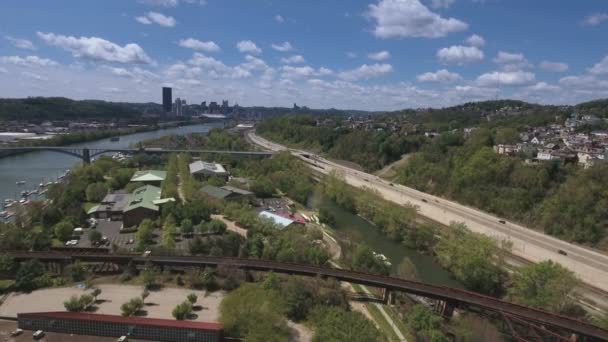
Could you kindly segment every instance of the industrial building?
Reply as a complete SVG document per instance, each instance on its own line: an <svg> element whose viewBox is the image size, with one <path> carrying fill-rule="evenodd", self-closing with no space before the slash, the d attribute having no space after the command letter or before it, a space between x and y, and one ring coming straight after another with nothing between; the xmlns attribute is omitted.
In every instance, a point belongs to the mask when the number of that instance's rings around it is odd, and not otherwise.
<svg viewBox="0 0 608 342"><path fill-rule="evenodd" d="M50 332L81 335L117 337L125 336L131 339L170 342L218 342L223 340L223 328L221 324L217 323L198 322L138 317L125 317L119 316L77 312L42 312L38 313L20 313L17 317L19 329L28 330L40 330Z"/></svg>

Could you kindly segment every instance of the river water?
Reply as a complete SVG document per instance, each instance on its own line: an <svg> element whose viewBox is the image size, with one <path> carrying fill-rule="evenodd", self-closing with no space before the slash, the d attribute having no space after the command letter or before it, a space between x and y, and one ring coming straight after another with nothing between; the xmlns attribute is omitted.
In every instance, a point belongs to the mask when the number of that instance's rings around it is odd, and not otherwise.
<svg viewBox="0 0 608 342"><path fill-rule="evenodd" d="M0 203L6 198L19 199L21 191L37 189L39 184L55 180L67 170L82 162L80 159L65 154L48 151L42 151L0 158ZM128 148L141 141L158 138L172 134L205 133L214 127L222 127L223 123L202 124L169 128L120 136L120 141L112 142L110 138L64 146L64 147L113 148ZM16 185L17 181L25 181L24 185Z"/></svg>
<svg viewBox="0 0 608 342"><path fill-rule="evenodd" d="M362 218L347 211L340 207L334 202L327 198L316 196L308 203L317 209L321 204L332 213L337 223L332 227L340 237L346 237L357 243L364 243L370 247L375 252L384 254L392 264L392 271L395 271L400 262L405 258L409 258L416 268L418 279L423 282L439 285L453 287L463 287L460 283L451 277L450 273L439 265L432 256L422 254L414 250L407 247L402 243L391 240L383 234L372 224Z"/></svg>

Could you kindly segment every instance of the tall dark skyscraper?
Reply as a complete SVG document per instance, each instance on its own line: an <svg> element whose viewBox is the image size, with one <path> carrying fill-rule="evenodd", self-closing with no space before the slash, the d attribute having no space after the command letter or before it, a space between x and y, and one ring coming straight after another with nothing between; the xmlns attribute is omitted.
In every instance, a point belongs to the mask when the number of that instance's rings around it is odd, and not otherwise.
<svg viewBox="0 0 608 342"><path fill-rule="evenodd" d="M164 87L162 88L163 108L164 114L169 113L172 111L172 88L168 87Z"/></svg>

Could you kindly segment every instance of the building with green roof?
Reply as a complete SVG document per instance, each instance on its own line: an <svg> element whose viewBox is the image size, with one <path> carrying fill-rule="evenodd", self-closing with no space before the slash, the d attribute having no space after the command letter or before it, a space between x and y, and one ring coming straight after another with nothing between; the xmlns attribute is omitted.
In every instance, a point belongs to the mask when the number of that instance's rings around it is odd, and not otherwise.
<svg viewBox="0 0 608 342"><path fill-rule="evenodd" d="M166 177L167 172L158 170L142 170L134 173L130 181L133 182L140 182L146 184L160 186L161 183Z"/></svg>
<svg viewBox="0 0 608 342"><path fill-rule="evenodd" d="M161 188L151 185L145 185L135 190L131 195L123 210L123 227L129 227L137 225L146 218L154 219L158 216L160 208L154 202L161 199Z"/></svg>

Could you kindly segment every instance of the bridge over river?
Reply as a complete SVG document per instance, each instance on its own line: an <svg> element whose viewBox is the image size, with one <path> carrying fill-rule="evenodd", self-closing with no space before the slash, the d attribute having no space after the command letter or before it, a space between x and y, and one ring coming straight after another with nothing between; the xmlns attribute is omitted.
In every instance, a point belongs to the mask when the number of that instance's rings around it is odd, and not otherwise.
<svg viewBox="0 0 608 342"><path fill-rule="evenodd" d="M199 154L225 154L247 156L257 156L264 157L271 156L274 152L246 151L214 150L171 149L151 148L114 148L110 147L106 148L102 147L98 148L63 147L51 146L27 146L23 147L0 147L0 157L32 152L48 151L66 154L82 159L85 164L89 164L93 157L107 153L144 154L169 154L176 153Z"/></svg>

